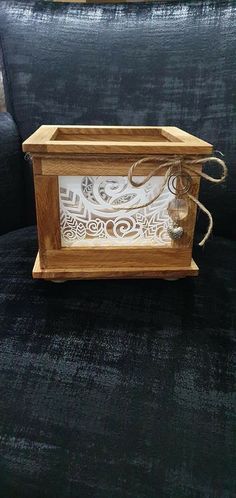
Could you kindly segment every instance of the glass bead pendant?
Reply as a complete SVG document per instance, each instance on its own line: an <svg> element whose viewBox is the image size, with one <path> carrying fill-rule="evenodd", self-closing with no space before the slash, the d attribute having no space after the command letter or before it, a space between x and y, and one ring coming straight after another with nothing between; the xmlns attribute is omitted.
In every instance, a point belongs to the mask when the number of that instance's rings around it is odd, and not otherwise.
<svg viewBox="0 0 236 498"><path fill-rule="evenodd" d="M185 219L188 214L188 204L186 200L184 199L175 197L175 198L171 200L168 206L168 213L170 217L175 223L179 221Z"/></svg>

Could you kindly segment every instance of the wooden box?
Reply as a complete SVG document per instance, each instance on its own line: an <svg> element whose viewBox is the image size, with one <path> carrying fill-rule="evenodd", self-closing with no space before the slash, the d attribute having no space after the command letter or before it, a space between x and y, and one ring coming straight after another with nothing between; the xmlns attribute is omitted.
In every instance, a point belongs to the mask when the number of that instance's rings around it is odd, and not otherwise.
<svg viewBox="0 0 236 498"><path fill-rule="evenodd" d="M192 247L196 213L196 204L192 202L188 196L184 196L187 215L179 222L183 232L181 238L172 239L169 234L170 211L169 207L172 200L179 196L167 183L158 199L145 207L140 207L149 202L163 186L167 168L163 166L147 183L137 188L129 183L128 173L132 164L143 159L135 170L134 181L142 181L156 166L156 156L161 157L162 161L173 158L184 157L186 161L193 156L206 157L213 151L211 145L175 127L130 127L108 126L41 126L23 145L23 150L31 154L33 162L39 249L33 272L33 277L54 280L97 278L136 278L155 277L171 279L198 275L198 268L192 259ZM191 172L190 193L197 198L199 188L200 176ZM178 176L177 167L175 182ZM201 163L197 166L201 171Z"/></svg>

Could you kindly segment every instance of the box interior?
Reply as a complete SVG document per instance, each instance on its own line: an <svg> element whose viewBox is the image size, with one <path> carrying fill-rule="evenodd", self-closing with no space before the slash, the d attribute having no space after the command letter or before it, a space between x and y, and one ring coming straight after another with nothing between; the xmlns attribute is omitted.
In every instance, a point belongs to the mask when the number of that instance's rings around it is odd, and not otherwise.
<svg viewBox="0 0 236 498"><path fill-rule="evenodd" d="M58 127L56 131L51 138L51 141L56 141L79 142L83 141L102 142L141 142L159 142L163 143L170 142L181 142L181 140L160 128L123 128L119 129L115 128L76 128Z"/></svg>

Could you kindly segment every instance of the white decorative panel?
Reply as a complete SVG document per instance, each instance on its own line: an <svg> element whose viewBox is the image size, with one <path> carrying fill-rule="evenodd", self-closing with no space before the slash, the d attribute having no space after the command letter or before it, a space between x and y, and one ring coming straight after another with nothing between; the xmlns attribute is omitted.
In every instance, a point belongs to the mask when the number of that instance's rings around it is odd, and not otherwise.
<svg viewBox="0 0 236 498"><path fill-rule="evenodd" d="M143 187L136 188L131 186L127 177L117 176L59 176L60 200L61 238L63 247L97 245L101 246L112 245L170 245L170 239L167 233L167 227L169 220L167 209L169 202L175 196L166 188L156 202L145 208L126 210L127 207L131 208L145 203L157 194L163 182L163 177L154 177ZM143 177L136 177L137 182Z"/></svg>

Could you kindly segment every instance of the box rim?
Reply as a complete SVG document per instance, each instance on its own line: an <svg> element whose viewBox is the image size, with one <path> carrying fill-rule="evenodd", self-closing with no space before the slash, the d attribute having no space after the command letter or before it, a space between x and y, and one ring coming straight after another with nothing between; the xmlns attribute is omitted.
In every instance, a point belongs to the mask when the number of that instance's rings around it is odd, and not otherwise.
<svg viewBox="0 0 236 498"><path fill-rule="evenodd" d="M22 147L24 152L41 153L80 154L136 154L140 155L157 154L208 154L212 152L213 146L203 140L176 127L168 126L130 126L86 125L41 125L28 139L24 141ZM135 140L125 141L114 141L105 140L98 142L87 140L79 141L73 141L53 140L57 133L59 128L65 129L98 130L110 130L115 132L117 130L131 130L135 132L135 130L163 130L168 135L177 140L175 141L168 141L135 142Z"/></svg>

